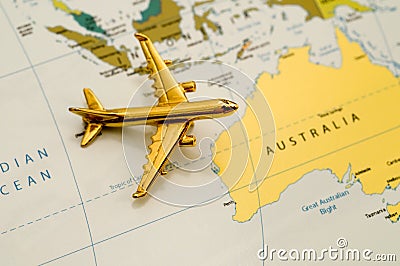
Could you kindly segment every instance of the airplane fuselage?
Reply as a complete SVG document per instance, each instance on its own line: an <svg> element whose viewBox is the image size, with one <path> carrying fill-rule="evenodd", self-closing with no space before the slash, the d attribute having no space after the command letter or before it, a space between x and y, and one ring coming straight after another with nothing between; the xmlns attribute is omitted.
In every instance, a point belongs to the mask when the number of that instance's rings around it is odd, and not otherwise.
<svg viewBox="0 0 400 266"><path fill-rule="evenodd" d="M81 147L87 147L101 132L104 127L120 127L140 125L152 125L157 126L157 132L151 137L152 143L149 147L149 153L147 157L147 162L143 167L144 171L136 191L132 196L136 198L142 197L147 194L148 189L159 174L166 174L165 166L168 162L168 158L175 146L196 146L196 136L186 135L194 120L217 118L230 115L238 109L238 105L231 101L223 99L217 99L189 102L185 93L196 91L196 83L193 81L178 83L169 70L167 64L171 65L171 61L164 61L161 57L148 37L143 34L135 33L135 36L139 41L146 59L150 77L154 82L152 86L155 90L155 95L158 101L154 106L144 107L105 109L101 103L89 88L83 89L88 108L69 108L70 111L82 117L85 124L85 131L78 135L82 135Z"/></svg>
<svg viewBox="0 0 400 266"><path fill-rule="evenodd" d="M80 115L83 117L83 121L87 123L97 123L109 127L119 127L141 125L156 125L160 123L173 123L196 120L217 118L229 115L237 109L237 105L229 100L219 99L208 100L191 102L184 102L177 104L170 104L158 105L150 107L143 107L125 108L102 110L94 110L87 108L70 108L70 111Z"/></svg>

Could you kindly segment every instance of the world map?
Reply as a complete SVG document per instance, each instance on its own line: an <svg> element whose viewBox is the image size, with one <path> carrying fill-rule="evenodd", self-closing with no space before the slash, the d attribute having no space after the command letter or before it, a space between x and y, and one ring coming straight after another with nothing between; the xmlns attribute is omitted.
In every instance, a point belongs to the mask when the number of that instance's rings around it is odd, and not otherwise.
<svg viewBox="0 0 400 266"><path fill-rule="evenodd" d="M345 238L349 248L370 249L375 253L400 255L397 248L400 214L400 143L400 112L397 107L400 99L400 35L396 27L400 22L400 2L392 0L377 1L361 0L204 1L152 0L120 1L116 3L66 0L38 1L2 1L0 16L3 31L0 72L2 94L0 107L3 113L2 144L0 155L0 205L3 213L0 225L1 265L51 264L104 265L160 264L263 265L270 262L259 258L259 251L266 247L285 250L313 248L319 250L337 245L335 240ZM228 130L221 131L214 124L194 126L194 133L208 132L214 141L206 150L211 162L204 170L181 179L185 185L212 180L225 192L207 204L188 206L169 204L150 196L143 200L131 200L141 169L130 170L126 162L130 157L122 147L143 142L143 132L133 129L131 138L122 137L121 130L106 130L92 146L82 150L75 135L84 128L80 120L68 112L68 106L85 105L81 88L90 87L107 107L127 106L130 101L140 105L155 101L151 88L139 89L147 78L146 61L133 35L136 31L150 37L163 58L171 60L174 65L171 69L178 77L193 75L183 65L193 60L216 61L231 66L254 82L254 87L241 87L239 96L247 103L239 108L238 119L227 120ZM229 87L238 86L237 76L221 69L208 78ZM252 107L260 105L260 99L266 99L273 116L274 128L265 122L269 114L256 112ZM225 92L199 90L192 97L221 97ZM141 153L132 154L136 168L145 160L145 147ZM171 165L170 181L180 172ZM242 162L230 161L235 155L242 156ZM238 137L245 128L246 140ZM276 257L272 264L285 263ZM321 261L329 266L332 261Z"/></svg>

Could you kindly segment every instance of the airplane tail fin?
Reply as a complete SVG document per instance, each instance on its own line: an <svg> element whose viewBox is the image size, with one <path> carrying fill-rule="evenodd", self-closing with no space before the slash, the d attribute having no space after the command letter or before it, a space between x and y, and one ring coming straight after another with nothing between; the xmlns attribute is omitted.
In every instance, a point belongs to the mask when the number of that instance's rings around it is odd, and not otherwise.
<svg viewBox="0 0 400 266"><path fill-rule="evenodd" d="M90 117L91 111L101 111L105 110L100 102L93 92L93 91L88 88L83 89L84 94L89 110L81 108L69 108L70 111L79 115L83 117L83 121L87 124L84 134L81 141L81 147L85 147L92 143L95 138L99 135L103 127L103 124L94 122L96 121L90 121Z"/></svg>

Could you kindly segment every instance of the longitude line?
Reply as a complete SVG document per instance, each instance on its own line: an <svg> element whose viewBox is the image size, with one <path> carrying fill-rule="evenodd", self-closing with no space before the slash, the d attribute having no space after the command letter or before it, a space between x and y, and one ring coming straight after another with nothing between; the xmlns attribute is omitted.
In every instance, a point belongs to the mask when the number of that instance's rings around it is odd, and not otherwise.
<svg viewBox="0 0 400 266"><path fill-rule="evenodd" d="M185 209L175 213L173 213L164 217L151 221L145 224L141 225L129 230L123 232L109 238L101 240L101 241L95 243L94 245L96 245L106 241L113 238L124 234L132 231L139 228L155 222L164 218L166 218L173 215L183 211L187 209ZM388 47L388 44L385 36L383 36L385 41L385 43L387 46ZM377 16L376 19L379 27L381 28L381 24L380 26ZM388 52L392 58L390 50L388 49ZM252 161L253 172L254 170L254 166ZM261 224L262 222L262 215L260 215L261 217ZM89 246L86 247L82 249L85 249L89 247ZM263 238L263 244L264 242L264 236ZM212 50L212 46L210 43L211 48ZM259 202L260 204L260 200L259 198ZM318 159L320 158L315 158ZM261 212L261 207L260 210ZM76 250L75 252L77 252Z"/></svg>
<svg viewBox="0 0 400 266"><path fill-rule="evenodd" d="M395 61L392 54L389 44L387 40L386 35L384 31L380 21L377 14L377 13L375 9L373 12L375 20L376 20L377 25L379 28L385 44L389 57L390 55L390 59L392 62L396 62ZM394 65L395 74L397 78L399 75L399 74L395 65L396 64L392 64Z"/></svg>
<svg viewBox="0 0 400 266"><path fill-rule="evenodd" d="M45 93L44 89L37 73L23 44L14 28L13 24L1 2L0 3L0 7L14 33L19 44L25 56L29 63L31 69L41 90L43 96L47 105L53 121L56 128L65 153L72 173L75 184L80 200L84 214L87 226L94 258L95 265L97 265L97 261L93 243L92 235L85 207L83 203L83 199L80 191L72 165L70 158L63 139L60 130L56 121L54 113L51 107L48 99Z"/></svg>
<svg viewBox="0 0 400 266"><path fill-rule="evenodd" d="M277 176L288 171L292 170L307 164L335 153L349 148L375 138L383 135L392 131L400 129L400 124L396 126L370 136L363 139L337 149L299 164L272 175L268 177ZM137 226L107 238L94 243L94 245L97 245L119 236L123 235L141 228L175 215L176 215L184 212L194 207L187 207L187 208L177 211L156 219ZM83 250L88 248L91 246L86 246L74 251L68 253L56 258L50 260L41 264L42 265L52 262ZM248 185L245 185L238 188L236 188L223 194L224 195L228 195L229 193L237 191L248 187ZM268 204L263 206L264 207L270 204Z"/></svg>
<svg viewBox="0 0 400 266"><path fill-rule="evenodd" d="M264 228L262 216L262 211L260 197L258 187L257 185L257 192L259 209L260 219L261 230L262 244L262 248L264 248ZM256 175L253 159L251 153L249 153L249 157L254 176L253 177ZM209 39L208 43L213 53L214 55L215 53L214 47L211 41ZM241 130L244 135L246 136L247 134L246 130L244 128L242 123L240 123ZM233 94L231 90L228 90L231 97L232 98L233 98ZM246 141L246 145L249 151L250 148L249 145ZM194 11L192 8L193 15L195 15ZM257 177L255 180L256 180L257 183Z"/></svg>

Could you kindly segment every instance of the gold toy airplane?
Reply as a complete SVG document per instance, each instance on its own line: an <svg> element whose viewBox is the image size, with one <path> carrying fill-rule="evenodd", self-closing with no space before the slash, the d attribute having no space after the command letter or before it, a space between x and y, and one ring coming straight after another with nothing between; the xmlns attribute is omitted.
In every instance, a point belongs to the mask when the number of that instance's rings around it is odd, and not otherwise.
<svg viewBox="0 0 400 266"><path fill-rule="evenodd" d="M150 76L154 81L155 94L158 99L158 104L154 106L148 107L105 109L90 89L86 88L83 91L89 108L69 108L70 111L81 116L86 125L85 131L80 146L85 147L92 142L104 127L117 127L139 125L153 125L157 127L157 131L152 138L152 144L149 146L150 152L147 156L148 162L143 166L144 171L136 192L132 195L135 199L146 195L149 187L159 174L166 174L165 167L168 161L168 157L171 153L176 145L185 146L195 146L196 140L194 136L186 134L194 120L215 118L229 115L238 109L238 105L231 101L223 99L218 99L189 102L184 93L196 91L196 85L193 81L182 83L177 83L167 67L171 61L163 61L148 36L136 32L135 36L139 41L147 61L147 67L150 72Z"/></svg>

